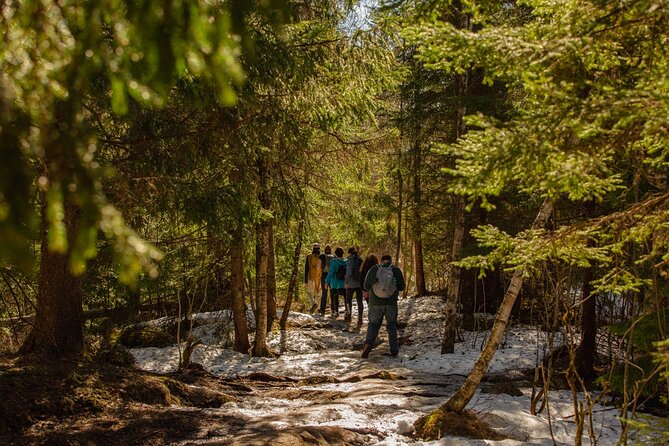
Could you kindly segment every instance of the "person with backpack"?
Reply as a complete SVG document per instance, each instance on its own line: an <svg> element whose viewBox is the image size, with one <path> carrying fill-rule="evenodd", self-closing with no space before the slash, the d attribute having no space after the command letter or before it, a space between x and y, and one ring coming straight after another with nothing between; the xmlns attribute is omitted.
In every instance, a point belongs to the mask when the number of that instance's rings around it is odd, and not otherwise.
<svg viewBox="0 0 669 446"><path fill-rule="evenodd" d="M306 256L304 281L306 285L306 291L308 299L311 305L310 313L313 313L318 307L315 300L317 296L321 296L322 275L325 262L325 255L320 253L320 244L315 242L312 246L312 253Z"/></svg>
<svg viewBox="0 0 669 446"><path fill-rule="evenodd" d="M325 286L330 289L331 296L334 312L333 317L337 318L339 314L338 312L339 304L339 296L345 297L345 280L347 260L343 258L344 252L343 248L337 247L335 250L335 258L332 259L329 266L329 271L326 280Z"/></svg>
<svg viewBox="0 0 669 446"><path fill-rule="evenodd" d="M330 301L331 310L331 315L334 315L338 309L334 302L331 291L329 294L329 291L325 285L327 276L328 275L331 261L335 256L332 253L332 249L330 244L326 244L324 250L325 261L323 271L321 282L322 293L320 305L320 316L324 318L328 300L328 294L332 295Z"/></svg>
<svg viewBox="0 0 669 446"><path fill-rule="evenodd" d="M395 357L399 354L399 348L397 330L398 302L399 292L405 289L406 285L402 271L392 264L392 257L388 255L382 255L380 264L371 267L363 283L363 289L369 294L368 311L368 326L361 357L367 359L373 347L382 323L385 316L391 355Z"/></svg>
<svg viewBox="0 0 669 446"><path fill-rule="evenodd" d="M352 317L352 304L353 296L355 293L357 302L358 314L358 326L362 325L363 304L360 274L361 260L356 249L353 247L348 248L348 254L345 279L345 321L351 321Z"/></svg>
<svg viewBox="0 0 669 446"><path fill-rule="evenodd" d="M361 267L360 274L361 284L364 284L367 274L372 266L379 264L379 259L377 255L373 253L366 256L363 263ZM364 301L368 301L368 292L363 292Z"/></svg>

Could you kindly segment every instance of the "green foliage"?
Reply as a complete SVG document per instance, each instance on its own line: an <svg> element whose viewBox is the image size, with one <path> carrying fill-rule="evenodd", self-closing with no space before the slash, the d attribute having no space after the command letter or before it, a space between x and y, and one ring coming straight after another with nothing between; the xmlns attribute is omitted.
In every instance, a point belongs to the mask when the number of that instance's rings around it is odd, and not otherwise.
<svg viewBox="0 0 669 446"><path fill-rule="evenodd" d="M663 340L656 343L657 352L655 355L655 360L659 363L662 368L662 376L666 381L669 387L669 337ZM669 405L669 397L665 394L663 397L663 403ZM669 395L669 389L667 393Z"/></svg>
<svg viewBox="0 0 669 446"><path fill-rule="evenodd" d="M623 8L594 0L574 0L565 2L530 0L500 8L488 2L463 2L463 6L474 22L474 31L460 29L449 21L449 1L431 3L409 18L403 34L416 47L418 60L428 68L454 74L480 69L484 82L504 85L513 103L513 113L500 119L489 112L468 117L468 133L455 144L441 145L439 150L456 161L446 172L453 177L447 190L468 197L471 209L475 204L491 211L495 206L494 198L513 188L528 197L550 197L568 202L588 201L617 203L607 216L589 222L531 235L524 232L511 237L489 226L473 233L490 254L463 261L462 265L492 268L500 264L507 268L526 267L551 259L577 266L608 265L609 271L598 283L598 292L639 290L648 284L648 277L639 277L641 264L665 268L667 247L664 235L667 223L666 162L663 147L669 144L669 133L658 124L657 116L669 111L667 72L669 53L654 43L669 39L664 23L667 13L665 1L635 0ZM638 247L639 257L631 261L626 258L631 246ZM634 199L628 191L635 189Z"/></svg>
<svg viewBox="0 0 669 446"><path fill-rule="evenodd" d="M224 108L216 98L217 84L209 80L190 77L179 80L160 110L129 99L129 113L123 117L110 113L111 98L96 96L86 102L100 140L97 157L105 165L115 166L115 175L104 178L101 185L107 199L123 211L141 239L151 240L163 253L158 280L146 274L138 277L142 301L153 298L173 300L176 289L197 287L201 294L207 280L218 295L208 297L206 308L228 305L228 249L234 230L240 229L245 246L246 293L254 287L255 224L268 220L273 221L280 299L290 276L297 220L304 219L311 223L309 238L337 232L337 239L347 242L377 240L386 215L378 211L378 197L388 201L387 195L369 196L368 187L375 188L386 167L376 165L373 142L361 143L357 141L379 139L369 117L374 115L382 89L392 84L389 53L372 33L348 35L338 29L339 15L328 5L320 14L305 21L297 13L288 24L276 28L271 18L254 15L245 31L254 44L253 55L246 53L239 60L246 74L246 83L235 88L238 100L234 106ZM124 268L112 272L109 255L115 249L106 242L92 275L104 273L109 280L97 280L90 305L126 304L127 289L117 283L123 277ZM261 204L258 165L260 156L268 158L270 205ZM340 180L355 189L353 197L367 200L360 209L351 206L351 194L331 194L334 183ZM129 256L129 273L145 264ZM339 218L349 211L365 213L357 219ZM113 298L105 302L98 294L113 293ZM158 271L148 264L150 273Z"/></svg>
<svg viewBox="0 0 669 446"><path fill-rule="evenodd" d="M658 372L658 367L651 355L644 355L638 357L627 365L628 369L627 389L625 389L625 365L623 364L616 366L609 376L600 378L599 384L606 388L610 389L619 394L623 394L626 390L648 398L659 398L663 396L666 398L667 386L666 381L662 379Z"/></svg>
<svg viewBox="0 0 669 446"><path fill-rule="evenodd" d="M651 313L633 321L629 321L609 327L613 333L622 336L626 336L635 347L643 351L648 352L653 351L655 343L661 341L666 333L669 333L669 307L662 310Z"/></svg>
<svg viewBox="0 0 669 446"><path fill-rule="evenodd" d="M84 271L86 261L95 255L96 228L101 229L105 236L119 237L121 264L128 267L124 279L133 280L140 268L151 263L157 255L144 256L148 248L142 243L135 243L130 231L101 191L100 180L104 175L95 159L96 143L89 126L90 114L83 108L85 97L108 94L96 89L101 78L109 87L111 110L120 115L129 110L131 100L150 106L164 106L176 80L185 77L205 77L215 83L221 104L233 104L236 97L233 87L245 78L239 58L242 45L248 46L244 22L251 13L267 14L276 10L276 1L264 8L250 2L171 1L167 3L150 0L128 2L117 0L57 3L49 0L41 1L17 0L4 4L0 18L0 24L7 37L0 42L0 103L3 111L0 118L0 138L3 142L0 193L0 234L3 244L2 255L25 265L29 264L28 247L31 236L21 228L34 226L34 212L26 204L30 195L30 177L35 176L34 165L41 174L39 185L46 193L50 248L60 252L72 251L72 271L78 275ZM64 202L72 202L83 210L79 234L68 239L64 231ZM131 261L132 255L142 260Z"/></svg>

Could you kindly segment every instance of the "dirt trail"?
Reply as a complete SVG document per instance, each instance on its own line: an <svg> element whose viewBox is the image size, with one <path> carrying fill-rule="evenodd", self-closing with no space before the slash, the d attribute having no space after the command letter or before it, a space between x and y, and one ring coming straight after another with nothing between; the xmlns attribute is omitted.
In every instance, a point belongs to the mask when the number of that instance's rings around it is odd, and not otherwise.
<svg viewBox="0 0 669 446"><path fill-rule="evenodd" d="M248 396L234 403L228 403L217 409L206 409L207 414L226 418L235 417L244 419L244 428L232 435L228 433L199 440L198 444L224 444L235 439L235 444L263 444L258 438L267 438L267 444L275 444L268 440L279 431L300 432L313 427L342 428L365 437L363 444L374 444L389 437L400 442L411 442L412 423L421 413L425 413L443 402L461 383L464 378L458 375L445 376L422 372L405 367L405 360L411 357L412 351L402 352L398 358L391 357L388 350L387 335L382 327L381 342L366 360L360 358L360 352L356 348L363 340L366 327L350 327L341 320L307 318L300 324L294 324L291 332L284 334L283 345L287 347L282 366L272 365L272 373L292 378L296 381L262 383L253 381L253 390ZM406 306L400 330L401 348L413 343L416 332L422 328L412 313L413 306ZM315 364L323 371L321 375L309 375L303 364ZM358 444L353 440L338 439L344 443L322 443L327 444ZM310 348L320 352L321 359L311 357ZM333 364L332 373L327 373L327 364Z"/></svg>
<svg viewBox="0 0 669 446"><path fill-rule="evenodd" d="M460 381L461 377L434 375L405 367L403 363L420 354L410 348L422 322L413 319L411 311L404 311L400 334L403 351L397 359L389 355L385 330L381 334L383 341L365 361L356 346L362 342L366 327L352 327L342 321L296 314L292 320L292 329L285 333L275 333L271 340L274 351L284 347L284 353L274 360L244 357L212 344L198 353L206 369L195 369L184 372L156 374L127 368L118 358L98 358L103 362L79 363L68 361L50 366L48 362L35 357L33 362L20 359L0 364L0 387L9 398L1 402L0 443L11 445L67 444L72 445L101 444L128 445L371 445L393 437L401 444L411 442L408 436L415 417L442 402ZM143 368L164 367L173 363L174 348L144 349Z"/></svg>

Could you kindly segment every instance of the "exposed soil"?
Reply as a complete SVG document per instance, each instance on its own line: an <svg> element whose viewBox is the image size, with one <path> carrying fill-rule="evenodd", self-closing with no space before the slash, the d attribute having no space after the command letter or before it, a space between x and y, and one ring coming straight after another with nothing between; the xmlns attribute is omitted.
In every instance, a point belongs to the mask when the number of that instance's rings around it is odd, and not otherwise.
<svg viewBox="0 0 669 446"><path fill-rule="evenodd" d="M313 383L337 383L377 380L402 381L405 377L385 371L350 376L345 379L317 376L300 380L266 373L251 373L241 378L225 379L214 376L196 365L187 370L166 375L159 375L137 370L133 365L98 361L53 361L38 357L20 358L0 360L0 393L6 397L0 402L0 444L13 445L190 445L195 444L218 445L263 445L282 446L317 445L360 446L376 442L382 437L379 432L328 426L278 427L264 420L255 420L242 415L231 417L229 411L224 415L204 408L218 408L229 402L240 402L258 397L308 401L318 404L347 399L351 395L340 391L314 390ZM437 433L496 439L502 437L471 414L448 414L438 424Z"/></svg>
<svg viewBox="0 0 669 446"><path fill-rule="evenodd" d="M167 375L158 375L141 371L128 364L99 361L59 361L34 356L26 358L0 358L0 416L0 445L154 445L181 444L288 445L364 445L379 439L369 433L329 426L308 426L284 429L246 419L242 414L238 417L222 416L204 408L217 408L226 403L256 397L259 391L265 397L319 401L333 401L346 397L343 392L301 389L319 377L298 382L291 378L258 373L232 380L219 378L195 366L188 370ZM360 376L355 379L401 379L396 376ZM234 443L229 442L234 435Z"/></svg>

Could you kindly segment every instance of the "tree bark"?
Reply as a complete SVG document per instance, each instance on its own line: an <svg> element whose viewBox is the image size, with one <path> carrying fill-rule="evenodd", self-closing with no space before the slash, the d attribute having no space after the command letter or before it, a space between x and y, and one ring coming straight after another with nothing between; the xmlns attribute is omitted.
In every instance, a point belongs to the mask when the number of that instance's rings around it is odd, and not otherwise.
<svg viewBox="0 0 669 446"><path fill-rule="evenodd" d="M594 366L594 361L596 354L596 334L597 330L596 317L596 296L592 295L592 268L588 268L584 271L581 298L581 341L576 351L577 369L578 373L584 380L589 381L593 380L596 376Z"/></svg>
<svg viewBox="0 0 669 446"><path fill-rule="evenodd" d="M422 241L422 231L421 208L422 204L421 185L422 154L420 145L417 141L414 146L413 179L413 191L412 228L413 250L413 261L416 291L417 296L422 296L426 294L426 289L424 267Z"/></svg>
<svg viewBox="0 0 669 446"><path fill-rule="evenodd" d="M266 343L267 325L267 289L268 269L269 247L271 224L271 220L265 216L261 216L261 221L257 224L256 231L256 304L255 313L256 319L255 338L252 353L253 356L269 356L270 354ZM259 152L258 157L259 189L259 200L263 210L269 211L268 168L268 161L265 154Z"/></svg>
<svg viewBox="0 0 669 446"><path fill-rule="evenodd" d="M231 286L234 333L234 351L242 353L248 353L251 348L248 337L248 330L246 312L246 304L244 294L243 259L243 234L240 220L237 227L232 232L230 249L231 277L230 282Z"/></svg>
<svg viewBox="0 0 669 446"><path fill-rule="evenodd" d="M441 354L454 353L454 348L456 340L457 314L457 305L459 296L462 268L451 264L449 271L448 289L447 298L444 308L444 332L441 349ZM457 203L456 216L451 257L451 262L457 262L460 258L465 229L465 205L464 198L459 198Z"/></svg>
<svg viewBox="0 0 669 446"><path fill-rule="evenodd" d="M280 321L280 330L286 330L287 320L297 286L299 271L299 264L303 238L304 226L304 222L302 219L298 225L297 243L294 254L291 275L288 288L287 295Z"/></svg>
<svg viewBox="0 0 669 446"><path fill-rule="evenodd" d="M401 262L400 256L401 252L402 236L402 216L404 203L403 202L403 179L401 167L402 157L402 141L400 138L400 143L398 144L397 163L398 198L397 223L397 236L396 240L395 263L399 265Z"/></svg>
<svg viewBox="0 0 669 446"><path fill-rule="evenodd" d="M474 395L499 345L506 327L513 305L522 286L525 270L522 268L515 271L496 317L489 337L484 348L462 387L437 411L461 412ZM539 229L544 227L553 210L553 202L547 197L541 207L532 225L532 229Z"/></svg>
<svg viewBox="0 0 669 446"><path fill-rule="evenodd" d="M449 270L448 293L444 309L445 318L444 325L444 335L442 341L441 354L453 353L456 339L457 317L457 306L460 294L461 268L452 264ZM466 132L464 118L467 113L465 99L469 94L469 70L456 76L459 102L456 113L456 124L455 139L456 143ZM456 215L452 249L451 262L456 262L460 259L465 229L465 198L457 198ZM458 12L459 28L468 30L472 29L471 17L460 9Z"/></svg>
<svg viewBox="0 0 669 446"><path fill-rule="evenodd" d="M586 381L590 381L595 380L596 376L594 365L596 354L596 335L597 331L596 314L596 296L592 295L593 266L584 270L580 305L581 313L581 340L576 352L576 364L579 375ZM587 218L593 218L596 213L596 201L587 201L584 205L585 214ZM593 246L594 242L589 240L588 245Z"/></svg>
<svg viewBox="0 0 669 446"><path fill-rule="evenodd" d="M270 224L269 229L268 258L267 294L267 333L271 332L272 327L276 317L277 308L276 293L276 273L275 262L274 229L273 224Z"/></svg>
<svg viewBox="0 0 669 446"><path fill-rule="evenodd" d="M48 245L48 223L46 217L47 202L45 196L42 202L41 255L39 285L35 324L32 333L22 348L23 352L36 351L60 355L69 355L81 352L84 346L83 327L84 318L83 313L83 292L81 286L81 278L73 275L70 269L70 255L51 251ZM81 216L81 209L66 199L64 203L65 219L69 251L75 238Z"/></svg>

